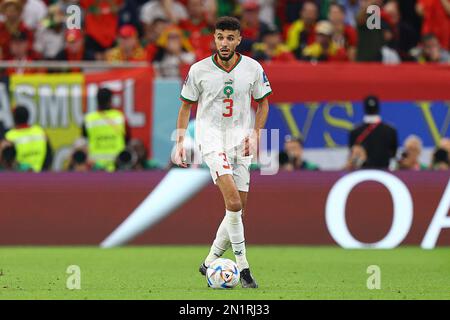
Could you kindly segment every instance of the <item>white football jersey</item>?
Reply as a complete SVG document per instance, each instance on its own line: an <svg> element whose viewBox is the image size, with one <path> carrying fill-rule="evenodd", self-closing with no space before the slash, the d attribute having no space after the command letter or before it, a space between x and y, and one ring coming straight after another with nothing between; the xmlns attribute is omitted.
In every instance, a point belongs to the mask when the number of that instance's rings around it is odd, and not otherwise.
<svg viewBox="0 0 450 320"><path fill-rule="evenodd" d="M204 155L214 151L227 152L243 145L243 140L252 132L251 113L251 97L257 101L261 100L272 92L268 79L261 65L255 60L249 57L238 54L238 58L234 66L228 72L217 63L215 54L192 65L184 83L181 93L181 99L191 102L198 102L196 121L196 141L200 151Z"/></svg>

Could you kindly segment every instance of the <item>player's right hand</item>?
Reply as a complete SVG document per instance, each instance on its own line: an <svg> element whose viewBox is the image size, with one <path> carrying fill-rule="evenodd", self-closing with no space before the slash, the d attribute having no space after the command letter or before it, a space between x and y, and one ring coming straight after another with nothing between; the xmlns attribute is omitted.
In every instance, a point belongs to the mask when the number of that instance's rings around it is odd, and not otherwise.
<svg viewBox="0 0 450 320"><path fill-rule="evenodd" d="M177 144L175 153L174 158L174 162L177 166L185 168L187 168L186 157L186 151L184 147L180 144Z"/></svg>

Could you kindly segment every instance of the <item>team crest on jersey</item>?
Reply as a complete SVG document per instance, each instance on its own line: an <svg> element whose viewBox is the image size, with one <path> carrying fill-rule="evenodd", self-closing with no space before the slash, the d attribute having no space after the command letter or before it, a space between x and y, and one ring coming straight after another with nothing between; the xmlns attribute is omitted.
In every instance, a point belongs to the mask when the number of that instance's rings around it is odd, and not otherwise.
<svg viewBox="0 0 450 320"><path fill-rule="evenodd" d="M230 86L226 86L224 89L223 93L224 91L224 93L227 97L228 98L234 93L234 89Z"/></svg>

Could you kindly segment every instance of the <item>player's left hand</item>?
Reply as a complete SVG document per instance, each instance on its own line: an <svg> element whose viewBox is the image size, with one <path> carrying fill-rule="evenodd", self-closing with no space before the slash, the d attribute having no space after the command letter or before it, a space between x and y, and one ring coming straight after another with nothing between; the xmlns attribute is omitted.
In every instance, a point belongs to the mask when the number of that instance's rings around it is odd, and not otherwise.
<svg viewBox="0 0 450 320"><path fill-rule="evenodd" d="M257 155L258 151L259 141L259 136L255 130L250 136L246 137L245 141L244 142L245 145L244 150L244 156Z"/></svg>

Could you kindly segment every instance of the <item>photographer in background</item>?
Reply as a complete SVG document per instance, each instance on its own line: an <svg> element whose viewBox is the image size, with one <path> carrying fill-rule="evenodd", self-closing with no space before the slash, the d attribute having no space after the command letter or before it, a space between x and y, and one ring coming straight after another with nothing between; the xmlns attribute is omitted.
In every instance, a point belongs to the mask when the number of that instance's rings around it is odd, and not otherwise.
<svg viewBox="0 0 450 320"><path fill-rule="evenodd" d="M448 154L450 154L450 138L446 137L443 137L440 141L438 147L446 151L447 151Z"/></svg>
<svg viewBox="0 0 450 320"><path fill-rule="evenodd" d="M389 125L383 122L379 114L380 112L380 106L378 98L374 96L367 96L363 102L365 114L363 119L363 123L351 131L349 137L349 147L351 150L354 145L359 145L363 146L367 154L367 159L362 166L362 168L389 169L390 160L395 157L398 145L397 130Z"/></svg>
<svg viewBox="0 0 450 320"><path fill-rule="evenodd" d="M448 152L446 150L442 148L437 148L433 154L432 162L431 167L432 170L440 170L445 171L450 169L450 165L449 156Z"/></svg>
<svg viewBox="0 0 450 320"><path fill-rule="evenodd" d="M126 149L119 153L119 154L116 159L115 164L116 171L133 171L136 166L138 162L138 156L136 152L132 149L130 148L126 148Z"/></svg>
<svg viewBox="0 0 450 320"><path fill-rule="evenodd" d="M29 165L18 162L16 158L17 153L14 144L6 140L2 140L4 141L0 141L0 172L4 171L19 172L23 172L32 171L32 169Z"/></svg>
<svg viewBox="0 0 450 320"><path fill-rule="evenodd" d="M286 136L285 140L284 149L279 155L279 165L281 169L286 171L303 170L314 171L319 170L317 165L308 161L303 158L304 144L303 140L300 138L295 138L290 136Z"/></svg>
<svg viewBox="0 0 450 320"><path fill-rule="evenodd" d="M420 163L419 159L422 152L422 140L418 136L414 135L410 135L404 142L403 151L400 157L397 162L397 168L400 170L417 170L415 171L423 170L427 170L427 166L421 163Z"/></svg>

